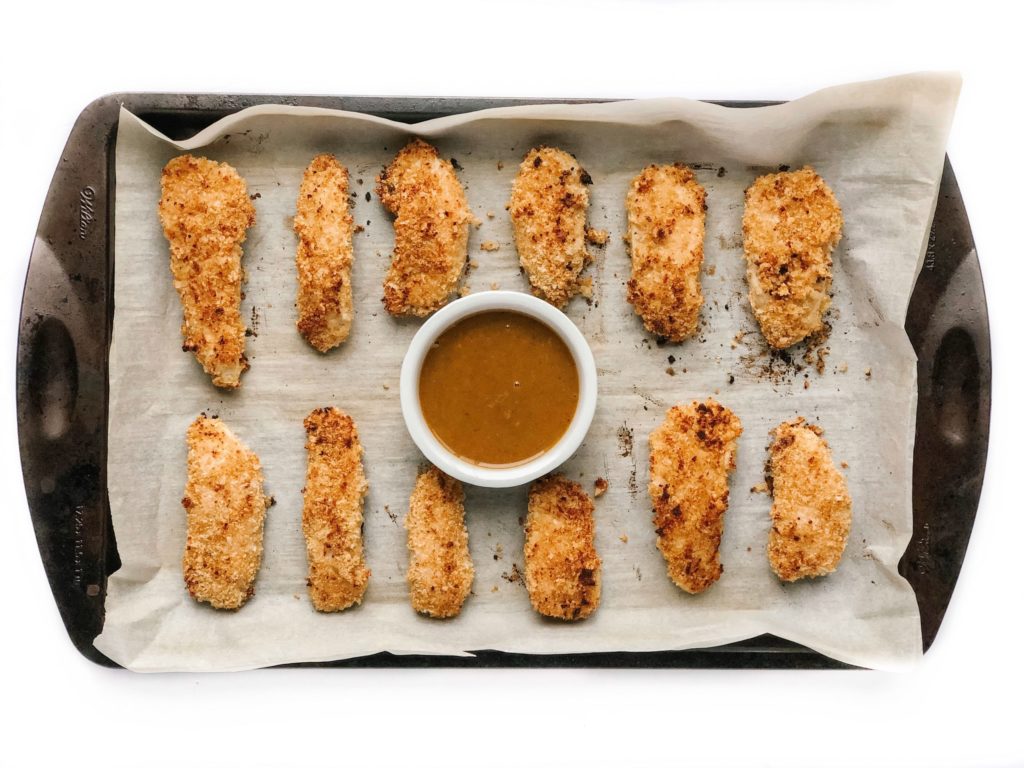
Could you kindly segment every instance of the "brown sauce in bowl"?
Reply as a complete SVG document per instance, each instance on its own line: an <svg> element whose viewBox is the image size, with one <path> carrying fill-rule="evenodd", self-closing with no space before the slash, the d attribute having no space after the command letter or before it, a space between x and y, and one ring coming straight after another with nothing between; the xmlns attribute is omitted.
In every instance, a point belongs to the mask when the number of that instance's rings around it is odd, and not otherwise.
<svg viewBox="0 0 1024 768"><path fill-rule="evenodd" d="M419 379L420 406L426 423L438 440L452 453L474 464L491 467L513 466L533 459L553 447L566 432L575 413L579 396L578 373L571 351L555 330L537 319L515 311L495 310L471 315L450 326L437 339L425 356Z"/></svg>

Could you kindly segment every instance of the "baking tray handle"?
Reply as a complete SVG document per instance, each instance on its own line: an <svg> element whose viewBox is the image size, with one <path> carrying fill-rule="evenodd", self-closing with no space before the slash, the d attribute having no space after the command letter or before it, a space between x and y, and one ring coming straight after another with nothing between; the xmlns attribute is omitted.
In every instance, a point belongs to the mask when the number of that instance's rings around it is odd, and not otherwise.
<svg viewBox="0 0 1024 768"><path fill-rule="evenodd" d="M914 588L921 614L923 645L926 651L935 639L958 578L978 508L987 457L991 398L991 352L987 309L980 265L964 204L950 163L947 157L923 267L910 302L906 328L918 358L918 399L913 488L914 527L912 539L898 567Z"/></svg>
<svg viewBox="0 0 1024 768"><path fill-rule="evenodd" d="M19 441L28 502L44 566L71 640L85 656L100 663L111 663L91 645L102 624L107 575L119 567L106 493L106 371L109 334L107 305L111 298L108 270L113 211L107 185L113 184L112 151L118 101L109 96L94 102L82 112L72 131L52 181L31 254L22 307L16 374Z"/></svg>

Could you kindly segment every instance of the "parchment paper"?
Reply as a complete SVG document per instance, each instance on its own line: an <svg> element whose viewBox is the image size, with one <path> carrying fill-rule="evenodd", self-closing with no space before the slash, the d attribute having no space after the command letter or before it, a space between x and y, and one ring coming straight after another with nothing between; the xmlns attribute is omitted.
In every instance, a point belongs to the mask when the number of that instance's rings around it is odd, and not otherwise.
<svg viewBox="0 0 1024 768"><path fill-rule="evenodd" d="M291 662L339 659L374 653L466 654L481 648L530 653L667 650L723 644L767 632L802 643L838 660L871 667L903 666L922 654L918 610L912 590L895 568L911 536L911 484L916 395L915 356L902 325L926 243L960 78L929 73L828 89L785 105L756 109L730 109L681 99L495 109L407 126L357 114L281 106L256 107L225 118L187 142L173 143L122 110L116 148L115 312L110 360L108 492L122 568L109 579L105 627L95 646L133 670L234 670ZM536 616L520 579L526 487L502 491L466 488L467 520L477 573L473 593L458 618L442 622L415 615L407 601L404 514L421 457L405 431L398 403L400 361L420 321L395 321L380 306L381 284L394 241L391 221L371 192L375 175L412 134L426 137L458 162L472 208L483 224L470 237L469 290L529 289L520 273L505 204L518 163L529 148L542 142L571 150L593 177L590 223L612 234L605 248L592 247L593 302L575 299L567 311L591 343L599 368L599 405L589 437L563 470L592 490L596 477L607 478L610 490L596 502L597 545L604 562L602 607L587 622L564 624ZM183 149L235 165L255 197L257 219L244 246L248 279L243 310L254 332L247 345L252 367L238 392L219 392L180 344L180 308L157 215L161 167ZM744 190L758 174L811 163L833 188L843 208L846 230L836 251L832 327L822 374L802 360L804 345L785 359L768 355L748 306L743 275L741 224ZM720 581L700 597L684 594L669 581L655 539L647 490L647 436L672 404L713 395L734 410L744 422L721 553L725 571ZM180 501L185 483L185 428L202 409L219 415L262 458L268 492L277 499L267 516L264 559L252 601L234 614L195 604L184 589L180 564L187 522ZM625 301L624 197L629 180L648 162L690 163L707 192L703 326L698 339L659 347ZM300 507L305 467L303 418L312 408L334 404L353 414L362 437L369 485L364 542L372 575L363 605L340 614L318 615L308 602ZM820 424L848 478L854 504L852 533L837 573L785 586L766 563L770 497L750 490L761 482L769 429L798 414ZM351 170L354 217L365 229L355 237L355 321L349 341L324 357L296 333L293 209L303 169L316 152L333 151ZM479 250L486 239L501 244L496 253Z"/></svg>

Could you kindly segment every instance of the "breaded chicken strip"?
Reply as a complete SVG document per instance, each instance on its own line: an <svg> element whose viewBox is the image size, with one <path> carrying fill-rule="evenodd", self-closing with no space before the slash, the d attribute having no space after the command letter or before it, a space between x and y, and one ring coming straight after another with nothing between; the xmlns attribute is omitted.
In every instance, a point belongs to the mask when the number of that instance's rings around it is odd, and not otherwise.
<svg viewBox="0 0 1024 768"><path fill-rule="evenodd" d="M578 620L586 618L598 609L601 592L601 561L595 549L594 505L589 496L578 483L558 474L535 481L530 489L525 534L525 583L534 609L542 615L565 620Z"/></svg>
<svg viewBox="0 0 1024 768"><path fill-rule="evenodd" d="M413 608L418 612L436 618L448 618L458 615L464 602L470 593L475 573L469 550L468 532L464 521L463 490L460 482L432 467L419 475L410 499L409 511L404 524L408 533L407 543L410 556L407 578Z"/></svg>
<svg viewBox="0 0 1024 768"><path fill-rule="evenodd" d="M591 259L585 246L586 224L589 195L586 185L591 183L590 177L570 154L558 149L542 146L529 151L522 162L514 182L508 207L513 225L516 245L520 261L535 294L562 309L572 297L580 292L580 274Z"/></svg>
<svg viewBox="0 0 1024 768"><path fill-rule="evenodd" d="M339 611L361 602L371 573L364 561L362 534L363 501L368 489L362 463L362 448L354 421L336 407L313 410L305 420L307 460L306 486L303 490L303 530L306 541L309 566L308 587L311 600L317 611Z"/></svg>
<svg viewBox="0 0 1024 768"><path fill-rule="evenodd" d="M666 560L669 576L676 585L690 594L701 593L719 579L723 569L718 555L729 497L728 479L735 466L736 442L742 432L740 421L730 410L712 399L702 402L676 405L668 411L665 421L650 434L650 471L649 492L654 508L654 522L658 539L657 545Z"/></svg>
<svg viewBox="0 0 1024 768"><path fill-rule="evenodd" d="M705 229L705 192L689 168L676 164L647 167L633 179L627 194L627 240L631 252L632 276L627 285L627 298L650 332L674 342L681 342L696 332L703 299L700 280Z"/></svg>
<svg viewBox="0 0 1024 768"><path fill-rule="evenodd" d="M773 174L760 177L747 189L743 225L748 287L751 306L765 338L772 347L782 349L795 344L823 327L822 319L831 302L832 268L831 252L841 238L843 222L841 209L831 189L809 166L799 171Z"/></svg>
<svg viewBox="0 0 1024 768"><path fill-rule="evenodd" d="M383 303L390 314L425 316L444 305L456 289L467 262L469 225L474 220L466 200L465 193L451 163L441 158L434 147L419 139L414 139L399 152L391 164L377 178L376 191L386 209L394 215L395 248L391 265L385 279Z"/></svg>
<svg viewBox="0 0 1024 768"><path fill-rule="evenodd" d="M353 221L349 206L349 171L330 154L321 154L314 158L304 173L297 200L294 229L299 238L296 259L298 282L297 304L298 314L297 328L312 346L321 352L326 352L342 343L349 336L353 315L353 303L351 277L353 254Z"/></svg>
<svg viewBox="0 0 1024 768"><path fill-rule="evenodd" d="M845 479L834 465L829 447L818 426L806 424L802 417L781 424L774 430L766 480L773 497L771 512L772 528L769 535L768 554L771 567L780 578L786 581L825 575L836 569L845 548L851 525L851 500Z"/></svg>
<svg viewBox="0 0 1024 768"><path fill-rule="evenodd" d="M245 354L245 327L241 320L242 248L247 229L255 222L255 211L248 195L245 182L231 166L186 154L173 159L163 168L159 212L164 234L170 244L172 276L183 307L183 350L192 352L217 387L238 388L241 374L249 367Z"/></svg>
<svg viewBox="0 0 1024 768"><path fill-rule="evenodd" d="M220 609L239 609L253 595L253 585L262 559L264 519L269 502L263 491L263 477L258 457L250 450L219 420L199 415L188 428L187 482L181 504L187 513L187 534L182 563L185 585L194 599Z"/></svg>

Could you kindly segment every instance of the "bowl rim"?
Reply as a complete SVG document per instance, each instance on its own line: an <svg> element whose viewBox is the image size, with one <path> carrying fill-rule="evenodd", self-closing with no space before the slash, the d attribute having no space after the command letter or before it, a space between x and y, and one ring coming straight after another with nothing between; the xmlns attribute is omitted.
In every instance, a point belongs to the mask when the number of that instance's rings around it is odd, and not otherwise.
<svg viewBox="0 0 1024 768"><path fill-rule="evenodd" d="M526 293L507 290L492 290L459 298L440 309L424 322L411 341L402 362L400 377L400 403L406 427L414 442L427 459L445 473L471 485L495 488L513 487L527 483L552 471L569 459L581 445L591 425L597 404L597 379L596 364L590 346L576 324L561 311L545 301ZM556 332L570 350L577 369L579 388L577 407L569 426L555 445L534 459L511 467L482 467L454 455L434 436L423 415L419 400L419 380L423 362L429 349L440 334L466 317L484 312L501 310L517 311L540 321Z"/></svg>

